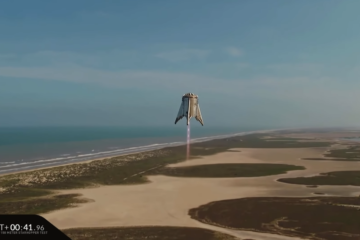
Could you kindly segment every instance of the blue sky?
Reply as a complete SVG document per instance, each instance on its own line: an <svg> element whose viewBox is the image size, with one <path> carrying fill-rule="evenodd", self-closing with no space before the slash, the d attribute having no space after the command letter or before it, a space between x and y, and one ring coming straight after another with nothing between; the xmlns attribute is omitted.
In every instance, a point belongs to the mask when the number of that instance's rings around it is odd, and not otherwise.
<svg viewBox="0 0 360 240"><path fill-rule="evenodd" d="M57 1L25 1L13 0L1 4L0 11L0 126L85 125L167 125L172 126L182 97L185 92L193 92L199 95L205 126L251 126L295 127L360 126L360 14L360 0L305 0L299 1L277 0L235 0L217 1L213 0L179 1L154 0L122 1L67 0Z"/></svg>

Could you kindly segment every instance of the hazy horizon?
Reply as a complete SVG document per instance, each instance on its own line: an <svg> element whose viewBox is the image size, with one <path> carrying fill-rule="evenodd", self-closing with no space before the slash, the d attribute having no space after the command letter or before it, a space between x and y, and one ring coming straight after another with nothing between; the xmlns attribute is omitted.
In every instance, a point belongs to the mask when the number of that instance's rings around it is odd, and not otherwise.
<svg viewBox="0 0 360 240"><path fill-rule="evenodd" d="M47 126L159 126L185 128L185 119L174 124L183 93L192 92L198 95L205 128L228 127L302 128L311 127L360 127L360 80L360 34L358 30L360 2L355 0L341 1L332 0L276 1L217 1L213 0L185 1L105 1L86 0L72 1L66 0L59 2L14 0L3 3L0 9L0 127ZM200 124L191 120L192 127Z"/></svg>

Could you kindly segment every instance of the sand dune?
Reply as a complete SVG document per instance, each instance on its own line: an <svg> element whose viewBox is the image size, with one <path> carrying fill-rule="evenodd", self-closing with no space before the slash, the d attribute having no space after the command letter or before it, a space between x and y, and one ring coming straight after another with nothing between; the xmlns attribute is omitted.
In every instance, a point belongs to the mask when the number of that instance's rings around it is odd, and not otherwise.
<svg viewBox="0 0 360 240"><path fill-rule="evenodd" d="M203 224L191 219L188 215L188 210L209 202L225 199L262 196L313 196L314 189L299 185L294 185L276 182L277 178L292 177L316 174L322 172L342 170L360 170L360 163L356 162L306 161L299 159L305 157L319 157L326 150L323 148L295 149L236 149L242 152L226 152L180 163L171 165L171 167L221 163L282 163L306 166L306 170L293 171L279 175L262 177L240 178L220 178L216 179L204 178L183 178L163 176L149 176L151 183L131 186L104 186L96 188L62 191L66 193L79 193L86 197L94 200L94 202L84 204L78 207L60 210L42 215L60 229L83 227L130 226L139 225L186 226L206 228L226 233L243 238L264 239L290 239L292 238L268 234L224 229ZM319 186L316 191L320 191L330 195L359 195L359 188L348 186L337 187L333 186Z"/></svg>

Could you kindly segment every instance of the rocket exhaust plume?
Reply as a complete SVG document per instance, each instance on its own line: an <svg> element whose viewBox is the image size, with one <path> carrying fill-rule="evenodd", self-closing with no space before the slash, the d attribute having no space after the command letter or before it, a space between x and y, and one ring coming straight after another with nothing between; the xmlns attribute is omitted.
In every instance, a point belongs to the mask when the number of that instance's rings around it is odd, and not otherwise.
<svg viewBox="0 0 360 240"><path fill-rule="evenodd" d="M187 93L182 96L182 102L176 118L175 120L175 124L181 119L186 116L187 124L187 159L191 158L190 157L190 120L193 116L203 127L203 121L198 100L198 96L192 93Z"/></svg>
<svg viewBox="0 0 360 240"><path fill-rule="evenodd" d="M186 159L188 160L190 157L190 121L188 126L187 124L187 154Z"/></svg>

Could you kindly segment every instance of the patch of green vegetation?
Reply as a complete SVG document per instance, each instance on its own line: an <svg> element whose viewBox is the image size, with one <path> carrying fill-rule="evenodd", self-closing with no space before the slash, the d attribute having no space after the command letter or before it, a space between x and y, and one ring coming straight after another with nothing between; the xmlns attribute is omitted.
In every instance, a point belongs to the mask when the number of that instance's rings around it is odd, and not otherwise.
<svg viewBox="0 0 360 240"><path fill-rule="evenodd" d="M63 195L59 195L51 197L47 197L33 198L24 200L8 201L0 200L0 212L3 214L38 214L60 209L63 208L73 207L75 205L73 204L84 203L88 200L79 199L80 194L65 194Z"/></svg>
<svg viewBox="0 0 360 240"><path fill-rule="evenodd" d="M158 174L170 176L183 177L191 177L214 178L242 177L253 177L273 175L282 174L292 170L304 170L305 168L301 166L297 166L284 164L276 164L248 163L234 164L228 163L230 164L215 164L199 165L183 167L166 167L157 169L151 172L151 174Z"/></svg>
<svg viewBox="0 0 360 240"><path fill-rule="evenodd" d="M153 226L150 227L123 227L101 228L90 228L68 229L62 231L73 240L92 240L105 239L110 240L114 239L129 240L146 240L150 239L155 240L200 240L234 240L238 238L222 233L200 228L184 227Z"/></svg>
<svg viewBox="0 0 360 240"><path fill-rule="evenodd" d="M301 138L297 138L281 137L275 137L271 138L266 138L263 140L272 141L299 141L310 140L312 139Z"/></svg>
<svg viewBox="0 0 360 240"><path fill-rule="evenodd" d="M302 158L302 160L308 160L327 161L360 161L360 146L350 146L344 149L332 149L325 153L323 158Z"/></svg>
<svg viewBox="0 0 360 240"><path fill-rule="evenodd" d="M0 203L14 201L18 201L27 199L32 198L40 197L48 195L52 193L52 191L48 190L39 189L25 188L15 188L8 191L4 192L0 194Z"/></svg>
<svg viewBox="0 0 360 240"><path fill-rule="evenodd" d="M358 146L350 146L346 149L336 149L332 150L328 153L324 155L325 157L338 158L345 158L349 160L355 160L360 161L360 147Z"/></svg>
<svg viewBox="0 0 360 240"><path fill-rule="evenodd" d="M4 188L8 188L19 183L20 179L15 177L13 178L6 178L6 177L2 179L0 183L0 186Z"/></svg>
<svg viewBox="0 0 360 240"><path fill-rule="evenodd" d="M334 159L324 158L302 158L302 160L309 160L324 161L360 161L360 159L342 159L338 158Z"/></svg>
<svg viewBox="0 0 360 240"><path fill-rule="evenodd" d="M208 144L213 147L218 147L237 148L297 148L320 147L327 147L331 145L331 142L305 142L295 141L291 138L293 140L283 141L266 141L269 139L264 139L264 137L272 136L268 134L250 134L252 135L239 136L230 138L213 140L208 142L198 143L197 142L197 146L205 146Z"/></svg>
<svg viewBox="0 0 360 240"><path fill-rule="evenodd" d="M311 177L284 178L278 179L279 182L289 183L291 184L312 185L347 185L360 186L360 171L337 171L335 172L321 173L320 175Z"/></svg>
<svg viewBox="0 0 360 240"><path fill-rule="evenodd" d="M322 239L327 240L356 240L360 238L360 197L323 197L301 198L263 197L251 198L236 199L212 202L193 209L189 210L189 214L192 218L204 223L227 228L255 231L291 236L302 237L308 239L318 240Z"/></svg>
<svg viewBox="0 0 360 240"><path fill-rule="evenodd" d="M328 153L324 154L325 157L338 158L355 159L360 160L360 147L358 146L350 146L349 148L345 149L334 149L332 150Z"/></svg>

